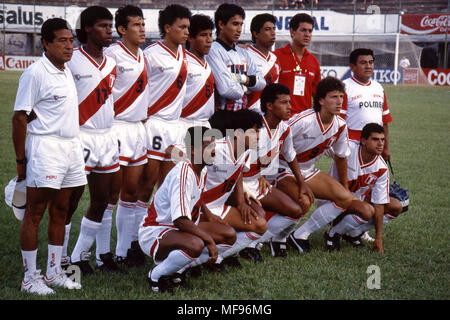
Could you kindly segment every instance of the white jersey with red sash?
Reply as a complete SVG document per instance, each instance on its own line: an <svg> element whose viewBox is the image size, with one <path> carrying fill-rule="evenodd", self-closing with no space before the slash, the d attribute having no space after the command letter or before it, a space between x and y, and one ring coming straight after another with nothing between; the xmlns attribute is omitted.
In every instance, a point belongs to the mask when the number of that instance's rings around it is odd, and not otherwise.
<svg viewBox="0 0 450 320"><path fill-rule="evenodd" d="M118 42L105 49L104 53L116 61L117 67L117 75L115 84L112 92L114 100L114 105L115 119L133 122L141 121L147 119L147 114L149 89L145 61L142 50L139 48L137 56L130 51L122 42Z"/></svg>
<svg viewBox="0 0 450 320"><path fill-rule="evenodd" d="M303 175L305 178L315 171L315 164L327 150L331 148L336 155L342 158L347 157L349 153L348 142L347 127L345 121L338 116L334 116L330 125L325 129L320 118L320 114L311 109L295 115L290 119L288 123L291 129L291 133L293 138L293 144L297 155L296 157Z"/></svg>
<svg viewBox="0 0 450 320"><path fill-rule="evenodd" d="M214 78L207 62L203 62L190 52L186 51L188 66L187 84L185 98L184 96L183 107L181 114L181 119L189 121L208 121L208 120L214 112Z"/></svg>
<svg viewBox="0 0 450 320"><path fill-rule="evenodd" d="M203 191L205 184L207 173L206 169L202 170L200 178L195 173L189 160L185 160L178 163L166 176L163 183L158 189L148 210L148 214L143 223L143 227L152 226L165 226L174 227L173 221L181 217L186 217L198 225L200 214L200 210L203 199Z"/></svg>
<svg viewBox="0 0 450 320"><path fill-rule="evenodd" d="M367 195L371 194L371 202L375 204L384 204L389 203L389 172L385 162L381 156L376 156L370 163L364 163L361 156L361 147L359 142L350 141L349 145L350 150L350 154L347 158L348 170L347 169L349 190L360 200L364 200ZM330 171L330 175L338 180L339 178L336 167L333 161Z"/></svg>
<svg viewBox="0 0 450 320"><path fill-rule="evenodd" d="M269 51L267 56L257 49L251 44L247 49L248 53L250 57L255 63L258 69L261 73L265 79L267 84L277 83L279 75L280 70L280 66L277 62L277 56ZM252 91L248 96L247 108L252 109L260 110L260 98L262 91Z"/></svg>
<svg viewBox="0 0 450 320"><path fill-rule="evenodd" d="M214 163L210 166L207 167L208 173L208 177L205 190L204 201L208 208L210 209L223 206L234 189L235 186L238 179L242 173L249 160L250 150L247 150L240 155L238 159L235 159L233 146L228 137L226 137L215 141L215 154Z"/></svg>
<svg viewBox="0 0 450 320"><path fill-rule="evenodd" d="M180 44L176 55L160 41L145 48L144 53L147 68L149 91L149 105L147 115L150 117L156 117L163 120L172 121L176 121L179 119L186 90L187 68L186 54L184 49Z"/></svg>
<svg viewBox="0 0 450 320"><path fill-rule="evenodd" d="M67 64L71 71L77 88L79 113L79 121L80 127L88 129L106 129L112 127L114 116L114 104L112 92L116 77L116 64L114 60L104 55L102 63L98 64L82 47L75 49L72 58Z"/></svg>

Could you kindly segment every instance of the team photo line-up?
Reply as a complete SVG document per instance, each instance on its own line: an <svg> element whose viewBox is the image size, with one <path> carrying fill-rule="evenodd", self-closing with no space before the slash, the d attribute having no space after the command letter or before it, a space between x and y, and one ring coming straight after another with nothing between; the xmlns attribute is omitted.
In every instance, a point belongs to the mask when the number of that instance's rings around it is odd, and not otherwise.
<svg viewBox="0 0 450 320"><path fill-rule="evenodd" d="M261 248L265 245L276 260L296 252L306 254L312 250L308 237L327 225L324 240L327 251L339 251L341 238L357 248L373 241L372 248L383 254L382 227L406 209L398 199L389 196L389 171L386 164L390 157L388 124L392 121L383 87L372 78L375 58L371 49L355 49L348 57L353 76L343 81L332 77L321 79L319 61L305 48L310 44L314 21L307 13L296 14L290 21L291 42L271 52L276 38L275 17L267 13L256 15L251 22L252 44L238 44L245 16L244 10L236 4L221 4L215 12L214 19L201 14L193 15L185 6L173 4L160 11L158 22L161 39L142 50L145 40L145 19L140 8L130 5L119 8L114 16L103 6L90 6L80 13L78 28L73 31L65 20L53 17L43 23L41 33L44 55L21 74L12 117L12 136L16 159L17 176L9 184L12 196L22 193L26 199L26 206L13 206L14 214L21 219L20 241L24 272L20 290L41 295L54 294L56 288L81 289L81 284L64 271L75 265L83 276L100 272L127 273L128 268L146 266L147 255L154 263L145 271L151 291L168 292L186 285L186 276L195 277L206 271L221 272L229 268L241 268L240 257L258 263L262 262ZM48 258L45 276L37 266L38 232L40 221L48 208ZM88 184L89 204L82 218L79 234L72 252L68 252L71 219ZM327 174L316 167L323 154L333 159ZM117 239L114 255L110 245L114 210ZM90 265L90 252L95 243L96 267ZM306 221L300 222L315 202L316 208ZM120 39L113 44L113 21ZM74 32L81 45L74 49ZM375 239L367 234L375 228Z"/></svg>

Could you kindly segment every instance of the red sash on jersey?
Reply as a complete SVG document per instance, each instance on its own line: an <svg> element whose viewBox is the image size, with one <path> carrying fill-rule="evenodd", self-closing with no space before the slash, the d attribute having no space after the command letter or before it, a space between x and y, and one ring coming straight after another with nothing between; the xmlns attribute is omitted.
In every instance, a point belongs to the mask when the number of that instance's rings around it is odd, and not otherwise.
<svg viewBox="0 0 450 320"><path fill-rule="evenodd" d="M279 72L278 73L279 67L276 62L275 62L271 69L269 71L265 76L265 78L267 85L274 83L275 83L278 78ZM252 92L249 96L248 94L248 99L247 106L251 106L253 105L260 99L262 91L258 91L256 92Z"/></svg>
<svg viewBox="0 0 450 320"><path fill-rule="evenodd" d="M209 100L214 91L214 78L212 72L210 74L204 85L194 98L183 108L181 115L181 117L187 117L191 115L197 111L202 107L206 104L205 103Z"/></svg>
<svg viewBox="0 0 450 320"><path fill-rule="evenodd" d="M116 116L126 110L145 90L148 80L146 69L146 67L144 64L144 69L132 86L114 103L114 111Z"/></svg>
<svg viewBox="0 0 450 320"><path fill-rule="evenodd" d="M182 59L183 59L179 73L172 84L170 86L163 94L153 105L148 108L148 116L155 114L173 102L178 95L179 92L185 83L187 74L187 66L185 58L185 53L183 49L183 55ZM152 90L152 88L149 89Z"/></svg>
<svg viewBox="0 0 450 320"><path fill-rule="evenodd" d="M377 181L369 178L372 178L369 176L376 176L377 179L383 175L387 170L386 168L382 168L375 172L371 173L362 175L357 177L357 179L349 181L348 182L349 189L351 192L355 192L361 188L364 187L374 184Z"/></svg>
<svg viewBox="0 0 450 320"><path fill-rule="evenodd" d="M79 105L79 122L80 126L84 125L104 104L108 98L112 91L116 75L116 67L114 67L112 71L105 77L102 80L98 85Z"/></svg>
<svg viewBox="0 0 450 320"><path fill-rule="evenodd" d="M209 203L218 199L224 194L233 188L242 171L244 165L241 165L231 176L222 183L219 185L211 189L204 192L204 201L205 203Z"/></svg>
<svg viewBox="0 0 450 320"><path fill-rule="evenodd" d="M314 158L323 153L325 149L329 147L330 139L334 138L338 139L341 133L342 133L346 126L342 125L335 134L313 148L300 153L296 157L298 162L306 162Z"/></svg>

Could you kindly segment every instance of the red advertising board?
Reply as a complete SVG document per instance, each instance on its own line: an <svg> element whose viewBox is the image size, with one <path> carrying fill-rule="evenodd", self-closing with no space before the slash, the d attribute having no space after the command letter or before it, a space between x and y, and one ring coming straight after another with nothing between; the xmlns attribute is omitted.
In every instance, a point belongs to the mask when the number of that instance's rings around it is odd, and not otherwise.
<svg viewBox="0 0 450 320"><path fill-rule="evenodd" d="M401 32L402 34L417 35L444 34L446 33L446 30L449 26L449 19L447 14L406 14L402 16Z"/></svg>
<svg viewBox="0 0 450 320"><path fill-rule="evenodd" d="M433 69L423 68L422 70L424 74L426 77L428 84L436 86L450 86L450 69Z"/></svg>

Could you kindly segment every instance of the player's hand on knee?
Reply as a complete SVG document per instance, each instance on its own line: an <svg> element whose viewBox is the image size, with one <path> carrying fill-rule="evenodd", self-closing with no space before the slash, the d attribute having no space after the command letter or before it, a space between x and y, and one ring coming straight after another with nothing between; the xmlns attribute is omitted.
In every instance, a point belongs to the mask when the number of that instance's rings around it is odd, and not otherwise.
<svg viewBox="0 0 450 320"><path fill-rule="evenodd" d="M216 246L213 240L212 242L210 242L206 243L207 248L209 253L210 258L208 259L208 263L213 263L217 260L218 256L218 251Z"/></svg>
<svg viewBox="0 0 450 320"><path fill-rule="evenodd" d="M267 181L265 177L261 176L258 180L259 185L258 186L258 192L263 195L268 188L268 193L271 193L272 189L272 185Z"/></svg>
<svg viewBox="0 0 450 320"><path fill-rule="evenodd" d="M305 196L309 201L309 205L307 206L311 206L314 202L314 198L315 200L314 194L309 186L305 183L304 183L300 186L299 187L299 199L301 203L306 201L304 200Z"/></svg>

